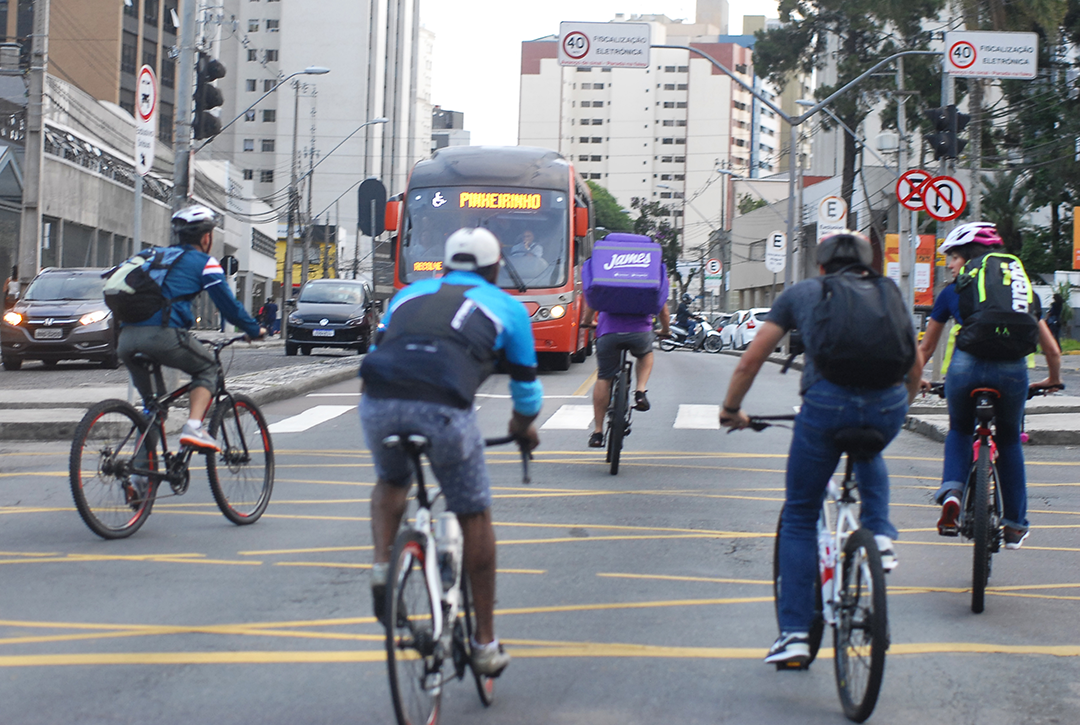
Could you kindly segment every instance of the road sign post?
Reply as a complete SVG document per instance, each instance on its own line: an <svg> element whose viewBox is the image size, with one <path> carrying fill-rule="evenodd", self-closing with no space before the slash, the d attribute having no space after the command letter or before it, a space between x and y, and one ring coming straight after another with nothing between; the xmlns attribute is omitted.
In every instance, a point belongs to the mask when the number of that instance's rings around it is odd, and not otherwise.
<svg viewBox="0 0 1080 725"><path fill-rule="evenodd" d="M141 249L141 236L143 177L152 169L155 153L155 140L158 98L157 80L153 70L149 65L143 65L138 73L135 116L137 120L134 153L136 173L135 177L133 227L133 253Z"/></svg>

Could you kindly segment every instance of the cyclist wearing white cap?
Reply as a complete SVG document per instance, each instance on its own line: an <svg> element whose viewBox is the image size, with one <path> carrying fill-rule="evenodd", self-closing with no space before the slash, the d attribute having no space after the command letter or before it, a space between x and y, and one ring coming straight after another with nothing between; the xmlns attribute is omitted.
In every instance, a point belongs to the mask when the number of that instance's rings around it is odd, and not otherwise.
<svg viewBox="0 0 1080 725"><path fill-rule="evenodd" d="M216 386L217 367L212 354L188 332L196 323L190 301L204 290L227 320L241 329L252 339L262 337L266 332L239 303L226 281L220 262L210 254L215 226L214 212L204 205L192 205L176 212L171 219L176 246L184 250L172 263L160 284L163 296L168 302L162 309L143 321L122 323L117 352L128 369L134 385L145 400L154 397L150 373L144 366L131 363L135 353L143 353L162 365L182 370L192 376L188 420L181 432L180 443L205 451L221 450L202 423Z"/></svg>
<svg viewBox="0 0 1080 725"><path fill-rule="evenodd" d="M537 361L530 319L523 305L495 285L501 257L499 241L485 228L463 228L453 233L446 241L444 259L445 277L418 281L399 292L390 303L359 373L363 381L360 415L365 438L374 460L377 483L371 499L371 520L374 551L371 586L376 617L384 620L385 590L392 542L407 505L408 489L412 481L411 463L400 448L386 449L381 441L393 434L420 434L429 439L428 455L448 506L459 517L464 539L464 565L471 582L478 624L472 651L475 671L496 677L511 660L495 638L493 619L495 583L495 539L492 525L490 483L483 456L484 445L473 407L475 392L501 358L507 366L513 410L508 429L531 449L540 442L533 422L542 407L543 391L536 374Z"/></svg>
<svg viewBox="0 0 1080 725"><path fill-rule="evenodd" d="M970 393L977 387L991 387L1001 393L996 405L997 468L1002 496L1005 549L1019 549L1028 535L1028 522L1026 518L1026 478L1021 440L1021 423L1029 385L1025 354L996 354L989 357L987 350L967 344L963 331L966 306L969 323L979 308L962 303L958 283L963 279L971 288L987 286L979 281L985 255L994 254L1007 268L1007 278L1002 278L1010 298L1020 296L1019 307L1028 312L1028 305L1036 306L1038 298L1031 292L1030 283L1019 259L1004 252L1004 244L993 223L975 222L959 225L949 233L937 252L946 255L946 265L958 280L939 291L919 351L924 364L933 353L950 316L962 327L947 371L945 388L951 426L946 438L942 482L935 499L943 507L937 529L942 536L956 536L962 494L971 464L971 442L975 424L974 400ZM1045 356L1049 370L1048 377L1032 386L1043 387L1060 384L1060 351L1045 321L1038 320L1037 308L1030 310L1030 325L1037 323L1037 338Z"/></svg>

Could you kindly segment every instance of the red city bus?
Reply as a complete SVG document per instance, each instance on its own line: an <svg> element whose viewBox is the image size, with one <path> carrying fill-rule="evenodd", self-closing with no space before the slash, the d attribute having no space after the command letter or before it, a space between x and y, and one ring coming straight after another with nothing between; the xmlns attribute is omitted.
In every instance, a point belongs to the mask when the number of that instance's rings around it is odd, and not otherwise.
<svg viewBox="0 0 1080 725"><path fill-rule="evenodd" d="M446 147L414 166L405 192L387 204L386 229L399 232L393 241L394 287L398 289L418 280L441 275L445 239L462 227L487 227L503 244L503 264L496 284L521 300L531 316L540 366L556 370L567 370L572 362L582 362L591 351L590 332L581 328L584 302L581 285L581 263L591 255L592 201L588 187L563 156L547 149L527 147Z"/></svg>

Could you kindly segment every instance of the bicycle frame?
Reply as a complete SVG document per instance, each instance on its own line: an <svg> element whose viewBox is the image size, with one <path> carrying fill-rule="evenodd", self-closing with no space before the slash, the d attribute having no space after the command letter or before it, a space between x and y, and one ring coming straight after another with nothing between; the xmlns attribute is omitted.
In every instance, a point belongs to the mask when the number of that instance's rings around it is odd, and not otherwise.
<svg viewBox="0 0 1080 725"><path fill-rule="evenodd" d="M859 502L854 495L853 476L853 459L848 455L845 476L839 487L832 478L828 485L828 493L819 518L819 527L823 527L830 535L825 546L819 539L819 567L821 582L822 613L826 623L833 626L836 622L836 607L839 603L840 595L840 580L837 575L838 564L843 565L841 560L848 537L861 526L854 506ZM835 509L835 514L830 510L830 502Z"/></svg>

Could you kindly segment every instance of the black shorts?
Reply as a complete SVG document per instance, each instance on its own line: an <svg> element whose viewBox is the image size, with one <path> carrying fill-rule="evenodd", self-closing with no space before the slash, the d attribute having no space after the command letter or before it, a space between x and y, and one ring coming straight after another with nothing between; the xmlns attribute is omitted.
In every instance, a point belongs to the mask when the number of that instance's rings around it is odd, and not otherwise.
<svg viewBox="0 0 1080 725"><path fill-rule="evenodd" d="M618 372L620 349L626 349L636 358L640 358L652 352L654 333L650 332L632 332L610 333L604 335L597 339L595 352L599 379L610 380L614 378Z"/></svg>

